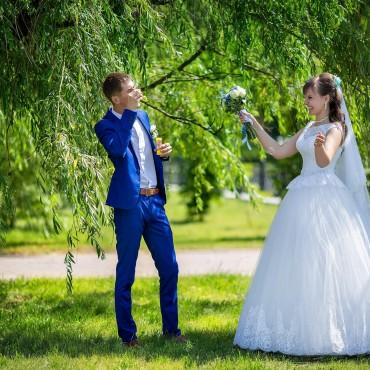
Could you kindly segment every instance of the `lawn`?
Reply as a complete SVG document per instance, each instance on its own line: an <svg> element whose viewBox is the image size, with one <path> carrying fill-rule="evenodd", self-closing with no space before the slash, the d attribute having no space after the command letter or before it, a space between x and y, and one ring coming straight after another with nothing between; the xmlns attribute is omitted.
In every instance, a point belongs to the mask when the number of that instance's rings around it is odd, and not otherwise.
<svg viewBox="0 0 370 370"><path fill-rule="evenodd" d="M191 341L185 346L164 340L160 335L160 321L157 279L137 279L133 289L134 303L134 315L138 324L141 347L133 349L122 348L116 334L113 299L113 279L76 279L74 296L66 296L64 280L37 279L9 281L0 281L0 369L161 369L256 369L370 369L369 357L341 358L330 357L308 358L245 351L233 347L232 342L243 299L250 280L246 277L221 275L200 277L181 278L179 286L180 323L183 331Z"/></svg>
<svg viewBox="0 0 370 370"><path fill-rule="evenodd" d="M261 204L256 210L250 203L237 199L222 199L214 201L211 205L211 209L203 222L187 222L186 209L183 198L177 192L171 192L166 208L173 230L176 248L180 249L240 248L257 248L261 247L276 210L277 206ZM15 229L10 232L7 237L7 246L0 249L0 254L12 254L16 253L29 254L43 253L59 251L66 252L66 233L45 237L41 231L29 228L23 220L19 220ZM107 252L115 249L115 239L112 227L108 227L103 230L102 244ZM92 251L85 238L82 234L80 240L80 250ZM71 220L69 212L64 211L63 223L67 226Z"/></svg>

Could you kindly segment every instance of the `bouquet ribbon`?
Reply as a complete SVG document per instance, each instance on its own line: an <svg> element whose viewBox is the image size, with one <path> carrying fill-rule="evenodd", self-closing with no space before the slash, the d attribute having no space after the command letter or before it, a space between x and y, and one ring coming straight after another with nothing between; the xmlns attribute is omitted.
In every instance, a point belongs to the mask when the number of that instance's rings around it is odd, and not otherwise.
<svg viewBox="0 0 370 370"><path fill-rule="evenodd" d="M251 146L249 142L249 139L253 139L257 136L256 135L251 125L252 123L251 119L250 118L246 118L243 122L241 132L242 130L242 143L247 145L248 150L252 150ZM241 115L241 113L246 113L248 112L244 109L242 110L241 110L239 114Z"/></svg>

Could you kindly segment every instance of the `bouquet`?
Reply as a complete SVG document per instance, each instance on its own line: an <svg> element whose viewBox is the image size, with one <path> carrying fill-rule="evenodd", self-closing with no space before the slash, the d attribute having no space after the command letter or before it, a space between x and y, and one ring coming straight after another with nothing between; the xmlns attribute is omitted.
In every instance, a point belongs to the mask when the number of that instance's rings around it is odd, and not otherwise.
<svg viewBox="0 0 370 370"><path fill-rule="evenodd" d="M224 108L226 112L229 112L240 115L242 113L248 113L244 108L246 101L246 90L239 86L233 86L227 94L221 93L221 103ZM242 143L247 145L248 149L251 150L251 147L248 140L256 138L256 134L252 126L252 122L250 118L247 118L242 125Z"/></svg>

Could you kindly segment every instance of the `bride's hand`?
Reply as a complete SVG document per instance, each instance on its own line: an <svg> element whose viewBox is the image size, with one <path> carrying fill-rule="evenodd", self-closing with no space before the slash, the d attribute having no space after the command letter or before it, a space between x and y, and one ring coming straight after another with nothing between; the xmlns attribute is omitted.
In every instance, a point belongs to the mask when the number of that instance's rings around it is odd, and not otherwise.
<svg viewBox="0 0 370 370"><path fill-rule="evenodd" d="M250 113L246 111L242 111L239 113L239 117L242 124L244 122L250 120L254 123L256 120L254 116Z"/></svg>
<svg viewBox="0 0 370 370"><path fill-rule="evenodd" d="M324 145L326 140L326 136L321 132L319 132L316 136L316 138L314 144L315 147L322 147Z"/></svg>

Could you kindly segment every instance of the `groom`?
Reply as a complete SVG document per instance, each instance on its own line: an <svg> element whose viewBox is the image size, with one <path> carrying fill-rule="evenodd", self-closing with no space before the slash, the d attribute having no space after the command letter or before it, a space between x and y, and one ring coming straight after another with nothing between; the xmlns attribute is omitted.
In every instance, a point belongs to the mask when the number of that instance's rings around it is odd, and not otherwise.
<svg viewBox="0 0 370 370"><path fill-rule="evenodd" d="M138 109L143 93L137 88L129 75L121 73L110 73L103 83L103 92L112 105L105 115L95 126L96 134L107 153L115 168L110 185L106 204L114 208L114 222L117 242L116 246L118 258L116 269L115 298L115 305L118 333L124 344L131 347L138 345L136 325L131 312L132 305L131 290L135 277L135 269L141 238L143 236L158 270L160 279L160 300L163 334L180 342L186 341L178 326L177 288L178 270L171 229L164 208L166 201L162 161L168 160L173 148L168 144L163 144L159 147L160 151L158 155L150 132L150 121L146 112Z"/></svg>

